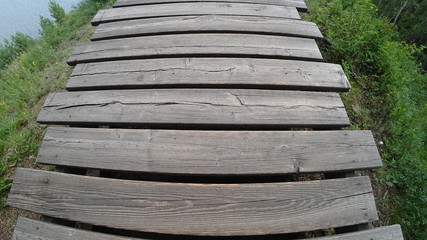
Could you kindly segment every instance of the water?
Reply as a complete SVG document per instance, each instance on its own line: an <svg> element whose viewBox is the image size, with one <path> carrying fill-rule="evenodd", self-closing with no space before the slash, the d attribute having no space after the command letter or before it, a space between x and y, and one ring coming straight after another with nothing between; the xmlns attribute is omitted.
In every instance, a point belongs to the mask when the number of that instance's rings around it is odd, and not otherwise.
<svg viewBox="0 0 427 240"><path fill-rule="evenodd" d="M32 37L38 37L40 27L39 23L40 15L46 17L50 17L48 8L48 4L49 0L0 0L0 43L4 41L2 40L9 37L17 32L25 33ZM82 0L55 0L59 5L64 8L66 12L70 11L72 7L78 4Z"/></svg>

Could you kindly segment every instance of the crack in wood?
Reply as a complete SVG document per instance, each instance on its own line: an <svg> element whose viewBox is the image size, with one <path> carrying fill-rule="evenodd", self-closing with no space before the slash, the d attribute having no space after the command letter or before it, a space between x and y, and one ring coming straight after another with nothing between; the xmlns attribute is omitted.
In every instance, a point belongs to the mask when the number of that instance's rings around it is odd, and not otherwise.
<svg viewBox="0 0 427 240"><path fill-rule="evenodd" d="M179 105L206 105L218 107L237 107L241 106L250 107L257 107L276 108L280 108L290 110L295 110L301 108L323 109L328 110L334 110L343 109L343 106L336 106L328 107L316 105L303 105L303 104L291 106L276 105L256 104L247 104L238 96L234 94L230 93L232 95L238 100L239 106L232 105L226 104L218 104L206 102L195 102L197 101L189 102L184 101L180 102L176 101L162 102L137 102L133 103L129 102L128 103L119 101L114 101L106 103L95 103L79 104L63 106L61 105L55 105L45 106L42 108L57 108L54 110L63 110L72 108L91 107L105 107L116 104L125 105L152 105L156 106Z"/></svg>

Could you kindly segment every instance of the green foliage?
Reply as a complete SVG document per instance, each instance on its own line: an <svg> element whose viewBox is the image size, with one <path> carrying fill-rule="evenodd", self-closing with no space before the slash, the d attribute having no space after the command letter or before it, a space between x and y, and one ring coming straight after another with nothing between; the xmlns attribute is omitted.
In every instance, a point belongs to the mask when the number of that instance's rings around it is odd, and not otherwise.
<svg viewBox="0 0 427 240"><path fill-rule="evenodd" d="M390 0L386 1L382 0L375 0L379 10L378 14L382 16L386 16L389 20L389 21L394 23L398 26L398 30L402 38L409 43L414 43L418 45L418 46L427 45L427 0ZM427 70L427 48L422 53L415 55L424 63L424 69Z"/></svg>
<svg viewBox="0 0 427 240"><path fill-rule="evenodd" d="M427 76L421 73L420 65L415 61L414 56L419 54L424 49L401 42L396 28L389 24L389 19L378 17L375 5L369 0L312 0L310 6L310 13L306 18L317 23L325 35L327 40L323 45L324 56L330 61L342 64L350 80L353 87L350 92L342 95L354 129L372 129L375 135L385 143L381 148L385 168L377 175L382 188L391 188L392 195L390 199L380 200L381 204L390 204L391 211L386 213L394 223L398 223L402 225L406 239L427 239L427 149L426 145L427 93Z"/></svg>
<svg viewBox="0 0 427 240"><path fill-rule="evenodd" d="M419 44L427 44L427 17L425 13L427 12L427 0L410 0L406 1L398 0L391 0L387 1L381 0L375 0L379 10L379 14L387 17L389 21L397 24L402 37L411 42Z"/></svg>
<svg viewBox="0 0 427 240"><path fill-rule="evenodd" d="M413 59L412 53L421 49L403 43L389 42L383 45L379 54L381 62L379 63L383 72L381 76L381 87L385 89L388 105L390 109L389 114L390 121L386 122L390 133L385 141L386 145L386 153L385 158L389 168L385 176L399 189L400 194L394 197L395 211L391 213L392 219L402 225L410 239L420 239L427 237L427 165L425 161L427 157L426 135L427 117L427 99L426 90L427 76L419 73L418 66Z"/></svg>
<svg viewBox="0 0 427 240"><path fill-rule="evenodd" d="M309 20L315 20L325 35L330 46L325 53L326 58L337 63L344 60L353 67L360 69L375 71L372 66L377 62L376 54L381 43L393 39L395 34L390 24L388 24L386 19L382 19L376 18L376 7L368 0L346 0L340 1L318 0L311 2Z"/></svg>
<svg viewBox="0 0 427 240"><path fill-rule="evenodd" d="M41 30L40 35L42 36L40 41L43 41L53 48L57 48L64 41L77 39L80 34L74 30L80 27L86 25L93 15L97 13L99 9L112 4L113 0L104 1L94 0L87 0L82 2L77 6L77 10L71 12L66 15L62 15L63 10L59 5L52 1L49 4L50 15L56 20L52 22L50 19L43 17L40 18L40 22Z"/></svg>
<svg viewBox="0 0 427 240"><path fill-rule="evenodd" d="M0 45L0 70L4 68L14 60L21 53L27 50L28 48L34 44L34 40L30 37L27 35L20 33L16 33L16 34L12 36L10 40L5 40L3 44Z"/></svg>
<svg viewBox="0 0 427 240"><path fill-rule="evenodd" d="M12 183L12 180L7 178L4 178L0 177L0 196L2 196L6 195L10 188ZM0 209L2 209L5 205L5 199L3 198L1 198L0 203Z"/></svg>
<svg viewBox="0 0 427 240"><path fill-rule="evenodd" d="M0 48L0 180L0 200L3 204L10 182L4 176L11 172L15 167L25 163L30 164L35 158L41 138L45 129L34 122L39 110L42 97L55 89L63 87L72 70L65 62L77 42L88 40L93 31L89 21L101 8L113 5L113 0L105 1L87 0L81 2L76 9L67 14L56 3L52 2L48 5L54 21L41 17L41 38L34 40L23 34L16 34L10 41L6 41Z"/></svg>
<svg viewBox="0 0 427 240"><path fill-rule="evenodd" d="M59 4L54 1L50 0L49 3L49 11L51 15L55 20L55 22L60 23L62 23L65 19L66 16L65 11Z"/></svg>

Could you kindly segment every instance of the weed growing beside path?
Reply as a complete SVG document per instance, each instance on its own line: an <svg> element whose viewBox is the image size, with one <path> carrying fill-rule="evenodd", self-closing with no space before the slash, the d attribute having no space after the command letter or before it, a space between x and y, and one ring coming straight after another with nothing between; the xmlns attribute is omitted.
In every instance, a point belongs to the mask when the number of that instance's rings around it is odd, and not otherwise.
<svg viewBox="0 0 427 240"><path fill-rule="evenodd" d="M382 224L398 223L402 225L406 239L427 239L427 149L426 144L427 124L427 76L421 73L421 65L415 61L414 56L424 49L401 42L396 27L390 24L387 19L377 17L376 7L371 0L350 1L338 0L312 0L309 7L310 11L306 19L317 23L326 37L326 41L321 44L324 56L329 61L342 64L345 69L353 87L350 92L342 95L354 129L368 129L373 130L385 166L376 173L377 202L380 213Z"/></svg>

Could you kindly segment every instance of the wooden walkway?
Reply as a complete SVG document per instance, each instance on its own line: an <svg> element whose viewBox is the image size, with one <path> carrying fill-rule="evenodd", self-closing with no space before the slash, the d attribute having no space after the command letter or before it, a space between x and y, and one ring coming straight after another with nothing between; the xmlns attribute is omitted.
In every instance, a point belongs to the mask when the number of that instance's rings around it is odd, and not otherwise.
<svg viewBox="0 0 427 240"><path fill-rule="evenodd" d="M338 92L347 92L350 86L341 67L335 64L325 63L315 40L323 37L315 24L301 20L299 13L308 10L303 0L118 0L112 9L101 10L91 22L97 26L91 42L77 46L67 63L76 66L67 85L67 92L49 94L37 122L53 125L48 128L37 159L39 163L56 166L56 171L17 169L7 205L42 214L44 221L19 218L13 239L224 239L299 239L332 231L332 235L316 238L320 240L355 239L402 240L402 234L399 225L370 229L368 223L376 221L378 217L369 177L355 174L357 170L380 168L382 164L371 132L343 130L350 122Z"/></svg>

